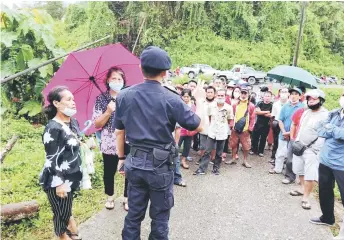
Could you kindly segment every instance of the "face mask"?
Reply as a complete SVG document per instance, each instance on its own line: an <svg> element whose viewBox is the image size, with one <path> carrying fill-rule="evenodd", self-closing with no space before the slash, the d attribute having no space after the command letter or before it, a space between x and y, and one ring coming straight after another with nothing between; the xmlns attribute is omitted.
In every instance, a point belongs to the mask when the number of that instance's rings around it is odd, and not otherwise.
<svg viewBox="0 0 344 240"><path fill-rule="evenodd" d="M60 111L65 115L69 117L70 117L74 116L77 112L77 110L75 109L70 108L66 107L65 108L63 111Z"/></svg>
<svg viewBox="0 0 344 240"><path fill-rule="evenodd" d="M212 102L214 100L214 96L213 98L207 98L205 99L209 102Z"/></svg>
<svg viewBox="0 0 344 240"><path fill-rule="evenodd" d="M123 83L117 83L111 82L110 81L109 86L111 89L112 90L116 92L119 92L123 87Z"/></svg>
<svg viewBox="0 0 344 240"><path fill-rule="evenodd" d="M237 92L236 91L233 95L235 99L238 99L240 97L240 93Z"/></svg>
<svg viewBox="0 0 344 240"><path fill-rule="evenodd" d="M218 98L216 99L217 103L222 104L224 104L225 100L224 98Z"/></svg>
<svg viewBox="0 0 344 240"><path fill-rule="evenodd" d="M280 96L281 99L286 100L288 97L288 93L281 93Z"/></svg>
<svg viewBox="0 0 344 240"><path fill-rule="evenodd" d="M307 101L308 108L310 108L312 110L316 110L320 108L322 104L321 103L321 102L318 103L314 105L309 105Z"/></svg>
<svg viewBox="0 0 344 240"><path fill-rule="evenodd" d="M339 103L342 108L344 108L344 99L343 95L340 99Z"/></svg>

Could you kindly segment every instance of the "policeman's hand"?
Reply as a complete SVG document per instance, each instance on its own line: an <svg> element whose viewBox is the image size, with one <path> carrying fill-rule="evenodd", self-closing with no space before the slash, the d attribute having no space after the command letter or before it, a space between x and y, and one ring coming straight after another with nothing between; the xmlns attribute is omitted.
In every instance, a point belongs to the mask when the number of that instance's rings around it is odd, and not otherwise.
<svg viewBox="0 0 344 240"><path fill-rule="evenodd" d="M125 176L124 165L125 160L120 160L118 161L118 165L117 169L119 173L123 176Z"/></svg>
<svg viewBox="0 0 344 240"><path fill-rule="evenodd" d="M63 198L67 197L67 193L65 184L63 184L61 185L56 187L56 195L61 198Z"/></svg>
<svg viewBox="0 0 344 240"><path fill-rule="evenodd" d="M105 110L109 113L111 113L115 111L116 107L116 103L114 101L110 101L110 102L107 106L107 110Z"/></svg>
<svg viewBox="0 0 344 240"><path fill-rule="evenodd" d="M204 100L206 97L206 91L205 93L203 86L204 88L204 81L198 80L198 82L197 86L194 91L193 94L196 100Z"/></svg>

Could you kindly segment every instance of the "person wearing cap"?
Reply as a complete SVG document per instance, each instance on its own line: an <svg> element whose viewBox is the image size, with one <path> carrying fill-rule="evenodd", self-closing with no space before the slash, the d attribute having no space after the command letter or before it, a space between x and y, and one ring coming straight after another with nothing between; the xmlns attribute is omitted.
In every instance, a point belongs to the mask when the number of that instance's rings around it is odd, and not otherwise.
<svg viewBox="0 0 344 240"><path fill-rule="evenodd" d="M299 126L298 127L295 141L307 147L307 148L301 156L293 155L292 164L293 173L299 175L300 183L300 189L290 192L290 195L295 196L303 196L302 198L301 205L303 209L310 209L311 207L309 199L309 196L312 191L315 184L318 180L318 176L319 160L318 155L325 139L318 136L317 130L320 124L326 120L328 115L328 110L321 106L325 103L325 93L317 88L308 92L305 96L307 103L308 109L304 111L301 117Z"/></svg>
<svg viewBox="0 0 344 240"><path fill-rule="evenodd" d="M255 124L256 116L255 111L255 107L249 100L249 91L247 87L243 87L239 90L241 91L239 101L237 104L233 104L233 112L235 113L234 120L232 126L232 132L230 140L230 145L232 149L232 159L230 162L226 162L226 164L236 164L237 160L236 155L237 157L238 147L239 143L241 143L244 157L242 165L247 168L251 168L251 166L247 160L249 151L251 148L251 142L250 135L252 132ZM243 129L238 129L237 125L238 126L241 119L246 119Z"/></svg>
<svg viewBox="0 0 344 240"><path fill-rule="evenodd" d="M231 82L230 81L227 85L226 98L225 102L228 104L231 104L231 100L233 91L235 87L235 84Z"/></svg>
<svg viewBox="0 0 344 240"><path fill-rule="evenodd" d="M122 240L141 239L141 223L145 217L148 204L150 202L151 231L148 239L168 239L170 211L174 204L173 188L174 162L178 153L172 133L175 129L177 123L182 127L191 131L202 131L202 120L182 100L178 94L162 86L161 82L166 74L166 70L171 69L171 61L166 51L154 46L150 46L143 51L140 57L142 73L146 81L123 90L117 95L115 116L116 140L117 152L119 160L118 165L118 171L128 179L128 198L129 210L124 222L124 227L122 233ZM194 92L196 98L201 103L206 96L201 82ZM124 157L124 143L125 135L130 147L130 154ZM202 106L200 106L198 114L202 115Z"/></svg>
<svg viewBox="0 0 344 240"><path fill-rule="evenodd" d="M303 103L300 102L300 97L302 93L299 88L294 87L294 88L289 89L290 98L289 96L289 102L282 107L278 121L279 121L279 126L281 131L279 136L279 140L275 163L275 167L268 172L271 174L280 174L282 173L284 162L287 157L286 166L285 179L283 179L282 183L287 184L294 183L296 176L292 170L292 156L293 158L292 149L292 143L290 140L290 129L292 122L292 117L295 112L299 109L304 107Z"/></svg>
<svg viewBox="0 0 344 240"><path fill-rule="evenodd" d="M318 129L318 136L326 139L320 151L319 180L319 200L322 213L322 216L310 219L310 222L319 225L334 225L335 221L334 208L334 202L335 202L333 189L335 181L337 183L341 197L342 204L344 205L344 90L339 100L340 108L334 110L329 113L328 117ZM342 222L338 237L333 238L337 240L344 240L344 225Z"/></svg>

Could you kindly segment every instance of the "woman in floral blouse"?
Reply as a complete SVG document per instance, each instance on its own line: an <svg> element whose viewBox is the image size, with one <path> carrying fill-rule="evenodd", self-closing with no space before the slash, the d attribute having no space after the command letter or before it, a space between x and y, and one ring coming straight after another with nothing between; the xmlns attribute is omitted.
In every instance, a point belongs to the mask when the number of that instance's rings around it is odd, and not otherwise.
<svg viewBox="0 0 344 240"><path fill-rule="evenodd" d="M125 86L126 82L124 73L119 67L111 67L108 71L105 81L105 84L108 90L103 94L99 95L96 100L92 119L96 128L101 130L101 138L100 149L103 155L104 167L104 177L103 177L105 189L105 193L107 196L107 200L104 206L108 209L114 209L114 179L117 168L118 160L118 156L116 153L116 141L114 124L115 106L116 106L115 101L117 95L121 89ZM124 195L125 199L124 203L124 209L128 212L127 197L127 187L128 183L126 179L125 184Z"/></svg>
<svg viewBox="0 0 344 240"><path fill-rule="evenodd" d="M66 87L55 87L48 95L48 100L50 104L45 110L49 120L43 134L43 142L46 154L45 164L40 176L40 183L47 194L54 215L53 219L54 223L55 234L61 239L81 239L79 235L75 220L72 215L72 211L73 191L78 190L82 179L80 150L80 146L77 133L80 132L76 121L71 118L76 112L76 108L73 95Z"/></svg>

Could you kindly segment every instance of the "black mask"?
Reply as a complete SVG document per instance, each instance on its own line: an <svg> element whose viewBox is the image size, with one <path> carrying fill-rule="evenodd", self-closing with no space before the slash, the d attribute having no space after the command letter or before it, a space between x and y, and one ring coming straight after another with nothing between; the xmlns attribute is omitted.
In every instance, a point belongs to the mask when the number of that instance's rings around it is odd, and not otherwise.
<svg viewBox="0 0 344 240"><path fill-rule="evenodd" d="M208 98L207 96L206 100L209 102L211 102L215 99L213 98Z"/></svg>
<svg viewBox="0 0 344 240"><path fill-rule="evenodd" d="M312 109L310 110L315 110L319 109L322 105L321 100L320 102L314 105L309 105L307 101L308 108Z"/></svg>

